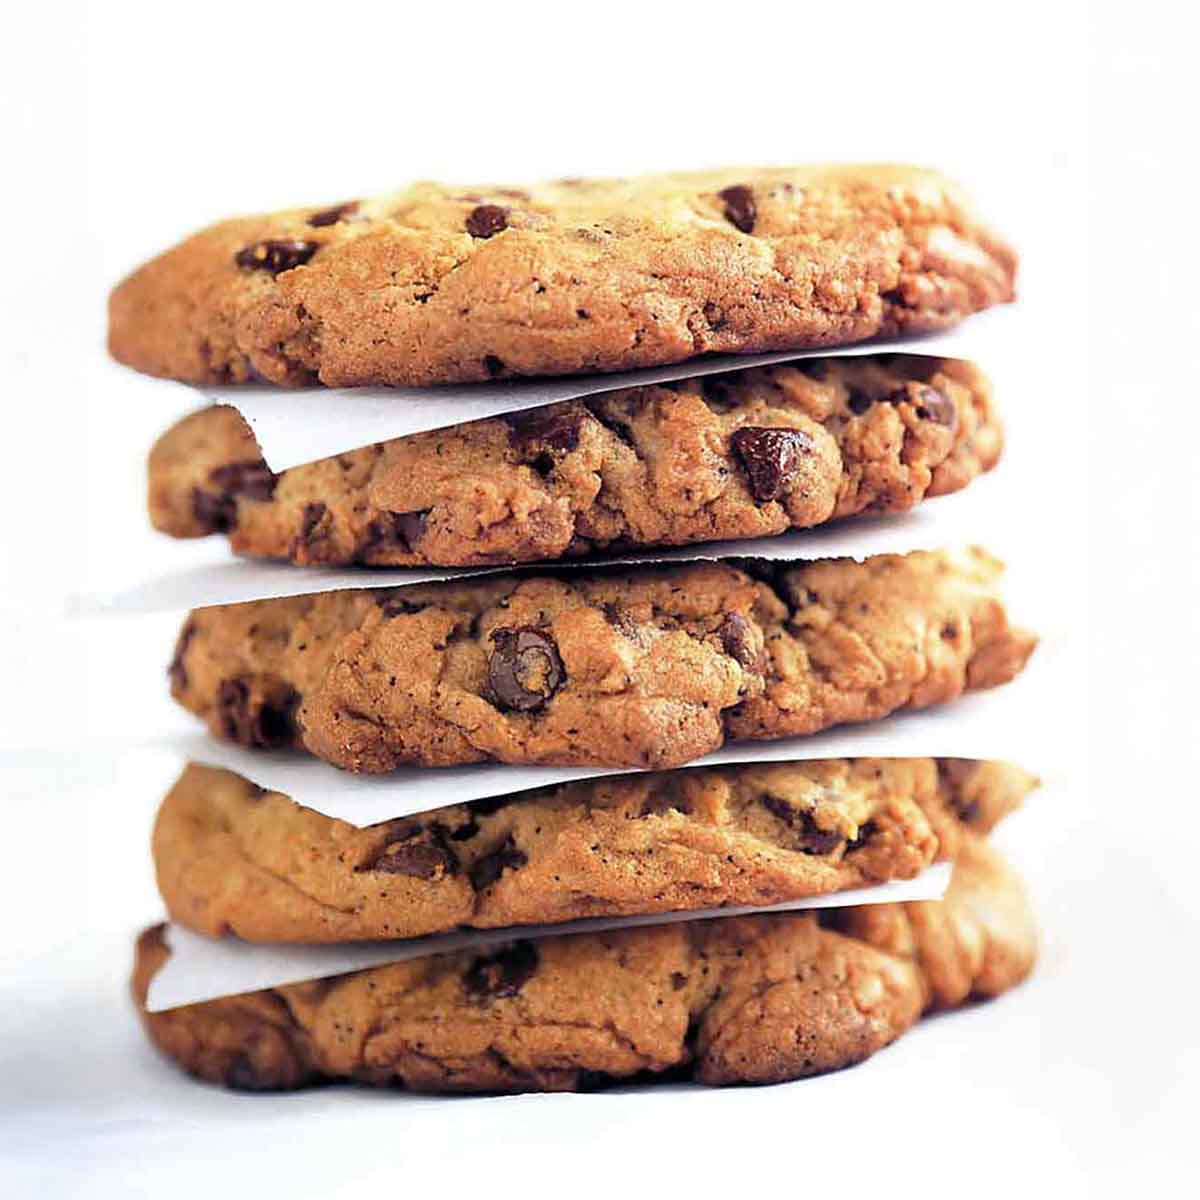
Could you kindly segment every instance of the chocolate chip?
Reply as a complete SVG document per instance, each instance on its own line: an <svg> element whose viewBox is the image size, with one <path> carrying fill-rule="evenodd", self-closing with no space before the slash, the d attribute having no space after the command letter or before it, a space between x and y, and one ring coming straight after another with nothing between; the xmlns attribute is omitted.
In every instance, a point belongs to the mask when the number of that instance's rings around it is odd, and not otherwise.
<svg viewBox="0 0 1200 1200"><path fill-rule="evenodd" d="M937 763L939 781L947 794L947 801L960 820L969 824L975 821L980 814L981 806L978 799L965 797L964 791L978 771L979 764L976 760L962 759L939 759Z"/></svg>
<svg viewBox="0 0 1200 1200"><path fill-rule="evenodd" d="M777 500L785 493L798 465L799 455L812 453L813 444L810 438L801 431L788 428L764 428L750 427L736 430L731 437L732 448L744 467L755 499L760 503Z"/></svg>
<svg viewBox="0 0 1200 1200"><path fill-rule="evenodd" d="M533 458L541 451L548 451L552 454L566 454L577 448L585 416L580 408L555 406L522 410L504 415L502 419L508 427L510 444L525 459Z"/></svg>
<svg viewBox="0 0 1200 1200"><path fill-rule="evenodd" d="M335 224L345 216L355 211L358 207L358 201L350 201L315 213L308 218L308 225L312 227L323 227Z"/></svg>
<svg viewBox="0 0 1200 1200"><path fill-rule="evenodd" d="M438 825L426 830L418 830L407 835L422 840L406 840L398 835L395 841L387 844L379 855L359 869L431 880L441 875L450 876L456 875L459 863L456 856L446 840L445 834ZM406 830L402 829L398 832L403 835Z"/></svg>
<svg viewBox="0 0 1200 1200"><path fill-rule="evenodd" d="M239 1053L231 1059L224 1071L223 1081L226 1086L232 1089L248 1091L272 1090L276 1084L266 1075L259 1072L249 1054Z"/></svg>
<svg viewBox="0 0 1200 1200"><path fill-rule="evenodd" d="M683 973L677 972L673 972L670 977L673 990L678 991L683 989L687 983L687 978Z"/></svg>
<svg viewBox="0 0 1200 1200"><path fill-rule="evenodd" d="M939 425L953 429L957 421L957 413L953 401L941 391L928 385L922 385L919 389L917 415L923 419L928 419Z"/></svg>
<svg viewBox="0 0 1200 1200"><path fill-rule="evenodd" d="M856 415L861 415L873 405L874 401L872 397L863 391L851 388L847 403L851 412Z"/></svg>
<svg viewBox="0 0 1200 1200"><path fill-rule="evenodd" d="M489 377L495 378L501 375L506 369L503 361L495 355L486 355L483 361L484 367Z"/></svg>
<svg viewBox="0 0 1200 1200"><path fill-rule="evenodd" d="M316 533L318 528L327 511L327 506L322 502L313 502L305 505L301 517L300 527L289 548L289 555L294 556L301 547L308 546L321 539L325 535Z"/></svg>
<svg viewBox="0 0 1200 1200"><path fill-rule="evenodd" d="M272 498L278 479L263 459L251 462L231 463L212 469L208 478L228 496L245 496L250 499L266 501Z"/></svg>
<svg viewBox="0 0 1200 1200"><path fill-rule="evenodd" d="M493 955L476 960L465 974L463 981L465 990L478 999L483 1000L515 996L536 972L539 962L538 951L531 941L521 941L505 947Z"/></svg>
<svg viewBox="0 0 1200 1200"><path fill-rule="evenodd" d="M789 826L798 836L797 849L806 854L815 855L827 855L844 840L839 833L823 830L815 822L810 813L796 809L780 798L769 793L764 793L759 800L766 809Z"/></svg>
<svg viewBox="0 0 1200 1200"><path fill-rule="evenodd" d="M969 759L944 758L937 760L937 767L939 779L952 790L961 790L974 777L978 770L979 764L977 760Z"/></svg>
<svg viewBox="0 0 1200 1200"><path fill-rule="evenodd" d="M300 700L298 692L281 682L270 687L269 694L258 695L248 680L238 677L224 680L219 685L217 698L218 722L222 736L244 746L266 749L278 748L292 742L295 731L294 714Z"/></svg>
<svg viewBox="0 0 1200 1200"><path fill-rule="evenodd" d="M318 248L318 243L297 239L267 239L246 247L236 254L235 261L238 266L245 269L265 270L275 275L305 264L312 258Z"/></svg>
<svg viewBox="0 0 1200 1200"><path fill-rule="evenodd" d="M483 797L468 803L468 807L473 816L491 816L513 802L513 796L497 796Z"/></svg>
<svg viewBox="0 0 1200 1200"><path fill-rule="evenodd" d="M880 298L886 304L905 309L910 309L916 306L908 301L901 288L895 288L881 293Z"/></svg>
<svg viewBox="0 0 1200 1200"><path fill-rule="evenodd" d="M651 795L644 801L639 812L639 816L644 817L655 815L662 815L671 811L676 811L689 816L693 811L691 804L685 800L666 792L659 792Z"/></svg>
<svg viewBox="0 0 1200 1200"><path fill-rule="evenodd" d="M470 869L470 879L473 886L478 892L496 883L506 869L517 869L526 864L529 856L517 847L513 838L510 834L505 842L496 850L476 861Z"/></svg>
<svg viewBox="0 0 1200 1200"><path fill-rule="evenodd" d="M193 516L207 533L227 533L236 527L237 520L237 503L233 496L226 494L216 494L194 487L191 497L191 505Z"/></svg>
<svg viewBox="0 0 1200 1200"><path fill-rule="evenodd" d="M474 237L484 239L490 238L507 228L509 209L494 204L482 204L474 208L466 218L466 230Z"/></svg>
<svg viewBox="0 0 1200 1200"><path fill-rule="evenodd" d="M632 448L636 445L632 427L629 423L613 413L606 405L603 397L598 398L590 398L584 401L586 408L598 422L619 438L623 443Z"/></svg>
<svg viewBox="0 0 1200 1200"><path fill-rule="evenodd" d="M566 673L555 642L546 632L532 627L499 628L490 635L494 648L488 662L489 683L499 707L517 711L532 711L543 707L565 682Z"/></svg>
<svg viewBox="0 0 1200 1200"><path fill-rule="evenodd" d="M733 377L727 374L715 374L702 377L700 381L701 392L705 401L712 405L717 405L726 410L731 404L734 381Z"/></svg>
<svg viewBox="0 0 1200 1200"><path fill-rule="evenodd" d="M385 593L376 597L376 602L386 618L390 618L420 612L425 608L427 604L411 601L405 598L403 594Z"/></svg>
<svg viewBox="0 0 1200 1200"><path fill-rule="evenodd" d="M602 607L602 611L607 623L617 630L625 637L632 639L637 637L639 630L637 623L626 609L615 603L605 602Z"/></svg>
<svg viewBox="0 0 1200 1200"><path fill-rule="evenodd" d="M730 613L723 620L717 631L726 653L744 667L752 667L757 660L757 654L753 646L752 625L745 617L738 613Z"/></svg>
<svg viewBox="0 0 1200 1200"><path fill-rule="evenodd" d="M168 675L173 692L182 692L188 685L188 677L184 664L184 660L188 648L197 631L195 622L189 619L182 628L176 642L172 658L168 668Z"/></svg>
<svg viewBox="0 0 1200 1200"><path fill-rule="evenodd" d="M718 195L724 202L724 214L727 220L743 233L751 233L756 221L757 211L753 193L750 188L743 185L735 185L723 189Z"/></svg>
<svg viewBox="0 0 1200 1200"><path fill-rule="evenodd" d="M847 842L846 852L849 853L860 848L870 840L878 831L878 827L875 821L869 819L859 829L856 837Z"/></svg>
<svg viewBox="0 0 1200 1200"><path fill-rule="evenodd" d="M426 530L428 510L403 513L385 513L368 524L363 550L364 554L388 547L398 547L411 553Z"/></svg>

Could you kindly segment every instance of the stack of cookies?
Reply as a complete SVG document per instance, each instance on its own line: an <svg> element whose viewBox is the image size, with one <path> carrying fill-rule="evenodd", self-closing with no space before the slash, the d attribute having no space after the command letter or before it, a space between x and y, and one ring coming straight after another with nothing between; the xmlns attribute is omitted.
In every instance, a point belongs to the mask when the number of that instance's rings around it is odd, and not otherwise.
<svg viewBox="0 0 1200 1200"><path fill-rule="evenodd" d="M173 537L226 536L238 555L337 569L337 588L196 609L183 624L169 667L171 696L206 725L214 751L189 764L161 805L152 840L157 879L172 925L149 928L138 941L133 988L150 1038L190 1073L238 1088L286 1088L333 1076L435 1091L557 1090L672 1076L713 1084L788 1080L860 1062L930 1012L1009 989L1032 969L1035 940L1019 884L985 839L1036 783L1020 767L988 761L855 755L856 728L1007 683L1023 670L1036 638L1011 624L998 593L1000 564L978 547L812 559L801 531L895 513L967 487L999 459L1003 437L987 378L974 364L909 348L833 354L849 344L935 332L1012 297L1016 259L941 176L912 168L836 166L458 189L425 183L392 195L222 222L135 271L111 297L110 349L132 368L206 387L264 383L319 404L324 389L370 389L400 409L416 395L446 416L408 437L331 447L322 459L277 472L236 406L205 406L162 436L149 457L151 521ZM216 940L233 978L261 942L287 960L269 986L164 1006L153 999L175 953L195 935ZM451 414L465 383L502 396L507 380L589 376L575 397L461 424ZM372 821L324 800L333 767L371 798ZM898 883L932 878L953 870L943 897L889 901ZM838 757L813 757L804 739L845 726ZM331 975L329 955L369 946L370 965ZM648 372L598 391L597 374ZM711 353L754 355L714 370ZM292 795L269 786L285 762Z"/></svg>

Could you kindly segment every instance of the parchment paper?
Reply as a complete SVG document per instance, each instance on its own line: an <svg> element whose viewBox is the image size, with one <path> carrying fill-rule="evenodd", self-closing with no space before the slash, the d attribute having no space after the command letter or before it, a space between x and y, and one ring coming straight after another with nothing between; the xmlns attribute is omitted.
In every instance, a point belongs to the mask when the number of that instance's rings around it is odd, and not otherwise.
<svg viewBox="0 0 1200 1200"><path fill-rule="evenodd" d="M814 736L731 744L688 765L694 767L744 763L800 761L848 756L891 757L949 756L1010 761L1032 770L1052 769L1059 760L1055 725L1044 716L1061 684L1056 678L1058 656L1054 644L1040 646L1026 671L1016 681L1001 688L968 694L949 704L915 712L901 712L879 721L839 727ZM254 751L198 733L169 739L161 744L186 759L228 769L269 790L283 793L302 805L359 827L440 807L564 782L636 772L628 768L554 767L489 764L442 768L403 767L386 775L360 775L340 770L311 756L293 752ZM1039 707L1030 707L1030 696L1039 698Z"/></svg>
<svg viewBox="0 0 1200 1200"><path fill-rule="evenodd" d="M276 472L375 442L601 392L805 358L895 352L979 359L985 370L990 349L1007 339L1011 348L1014 316L1007 305L981 312L945 333L898 339L882 339L841 347L751 355L713 355L668 366L629 372L423 388L323 388L283 389L265 386L208 387L201 390L209 401L236 406L252 427L267 462Z"/></svg>
<svg viewBox="0 0 1200 1200"><path fill-rule="evenodd" d="M321 978L418 957L467 950L483 951L518 938L522 940L748 914L843 907L854 905L941 899L950 881L951 863L936 863L915 878L764 907L734 907L621 918L595 918L557 924L482 931L470 931L405 940L310 946L293 946L245 943L232 938L210 939L173 924L166 929L172 956L151 982L146 1003L151 1012L285 984Z"/></svg>

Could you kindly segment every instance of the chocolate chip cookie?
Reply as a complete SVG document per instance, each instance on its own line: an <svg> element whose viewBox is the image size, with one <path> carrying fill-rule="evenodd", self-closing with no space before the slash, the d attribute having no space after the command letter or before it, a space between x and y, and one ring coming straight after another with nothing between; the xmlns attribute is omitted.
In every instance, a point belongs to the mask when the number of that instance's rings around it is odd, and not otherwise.
<svg viewBox="0 0 1200 1200"><path fill-rule="evenodd" d="M487 928L741 905L766 905L914 876L937 858L954 858L964 829L985 833L1036 784L1029 774L1004 764L932 759L860 759L768 764L607 777L473 802L360 828L301 807L228 771L190 764L159 809L152 843L158 884L172 919L201 933L270 942L327 942L420 936L464 927Z"/></svg>
<svg viewBox="0 0 1200 1200"><path fill-rule="evenodd" d="M485 761L593 766L671 767L683 765L731 740L783 738L953 700L965 690L1005 683L1021 671L1037 639L1009 625L997 592L1001 565L980 549L793 564L708 562L665 567L503 574L377 591L342 591L195 610L182 628L169 671L173 697L206 721L213 734L254 748L296 746L347 770L382 774L406 763L439 766Z"/></svg>
<svg viewBox="0 0 1200 1200"><path fill-rule="evenodd" d="M1020 982L1032 968L1037 942L1019 882L983 840L967 834L944 900L798 914L734 917L514 942L486 954L461 953L419 959L154 1013L143 1009L149 982L169 956L160 926L145 931L138 944L132 989L148 1034L163 1052L194 1076L242 1089L289 1089L329 1077L436 1092L514 1092L582 1089L619 1079L691 1078L707 1084L771 1083L829 1072L862 1061L906 1031L923 1012L995 995Z"/></svg>
<svg viewBox="0 0 1200 1200"><path fill-rule="evenodd" d="M604 372L673 363L711 351L744 352L841 345L873 337L936 330L1013 296L1016 259L1010 247L980 224L959 190L935 172L906 166L838 165L724 170L608 180L567 179L525 187L418 184L393 194L226 221L208 228L138 269L114 290L109 308L109 347L116 359L148 373L204 384L264 379L277 384L424 385L524 376Z"/></svg>
<svg viewBox="0 0 1200 1200"><path fill-rule="evenodd" d="M626 549L767 536L854 515L905 512L925 498L958 490L997 462L1003 440L987 380L971 363L930 357L883 355L821 359L613 392L377 444L272 475L251 432L235 408L211 407L188 416L159 439L149 459L149 512L155 528L179 538L224 532L238 553L305 564L456 565L529 562Z"/></svg>

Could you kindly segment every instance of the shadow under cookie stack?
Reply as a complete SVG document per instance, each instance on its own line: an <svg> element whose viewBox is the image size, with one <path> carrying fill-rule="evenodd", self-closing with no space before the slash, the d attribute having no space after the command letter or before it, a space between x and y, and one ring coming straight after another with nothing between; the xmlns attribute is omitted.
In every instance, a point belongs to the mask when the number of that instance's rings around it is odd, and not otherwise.
<svg viewBox="0 0 1200 1200"><path fill-rule="evenodd" d="M863 1061L931 1012L1008 990L1032 969L1036 941L1019 883L986 838L1037 782L1016 764L922 755L913 709L945 718L1022 672L1036 639L1010 623L998 593L1000 564L981 548L838 554L931 498L970 489L1001 455L1001 427L986 376L973 363L897 339L939 332L1014 295L1015 258L940 175L911 168L836 166L468 188L421 184L385 197L221 222L148 263L112 294L110 349L126 365L221 395L161 436L149 459L153 525L176 538L223 534L241 557L287 562L285 593L194 609L183 624L169 669L171 696L206 725L210 740L163 799L152 836L155 871L170 923L145 930L137 944L133 991L149 1037L187 1072L236 1088L277 1089L338 1077L427 1091L508 1092L594 1088L616 1081L780 1082ZM344 441L300 465L285 464L250 418L261 399L293 398L297 423L327 404L346 414ZM365 433L382 410L398 436Z"/></svg>

